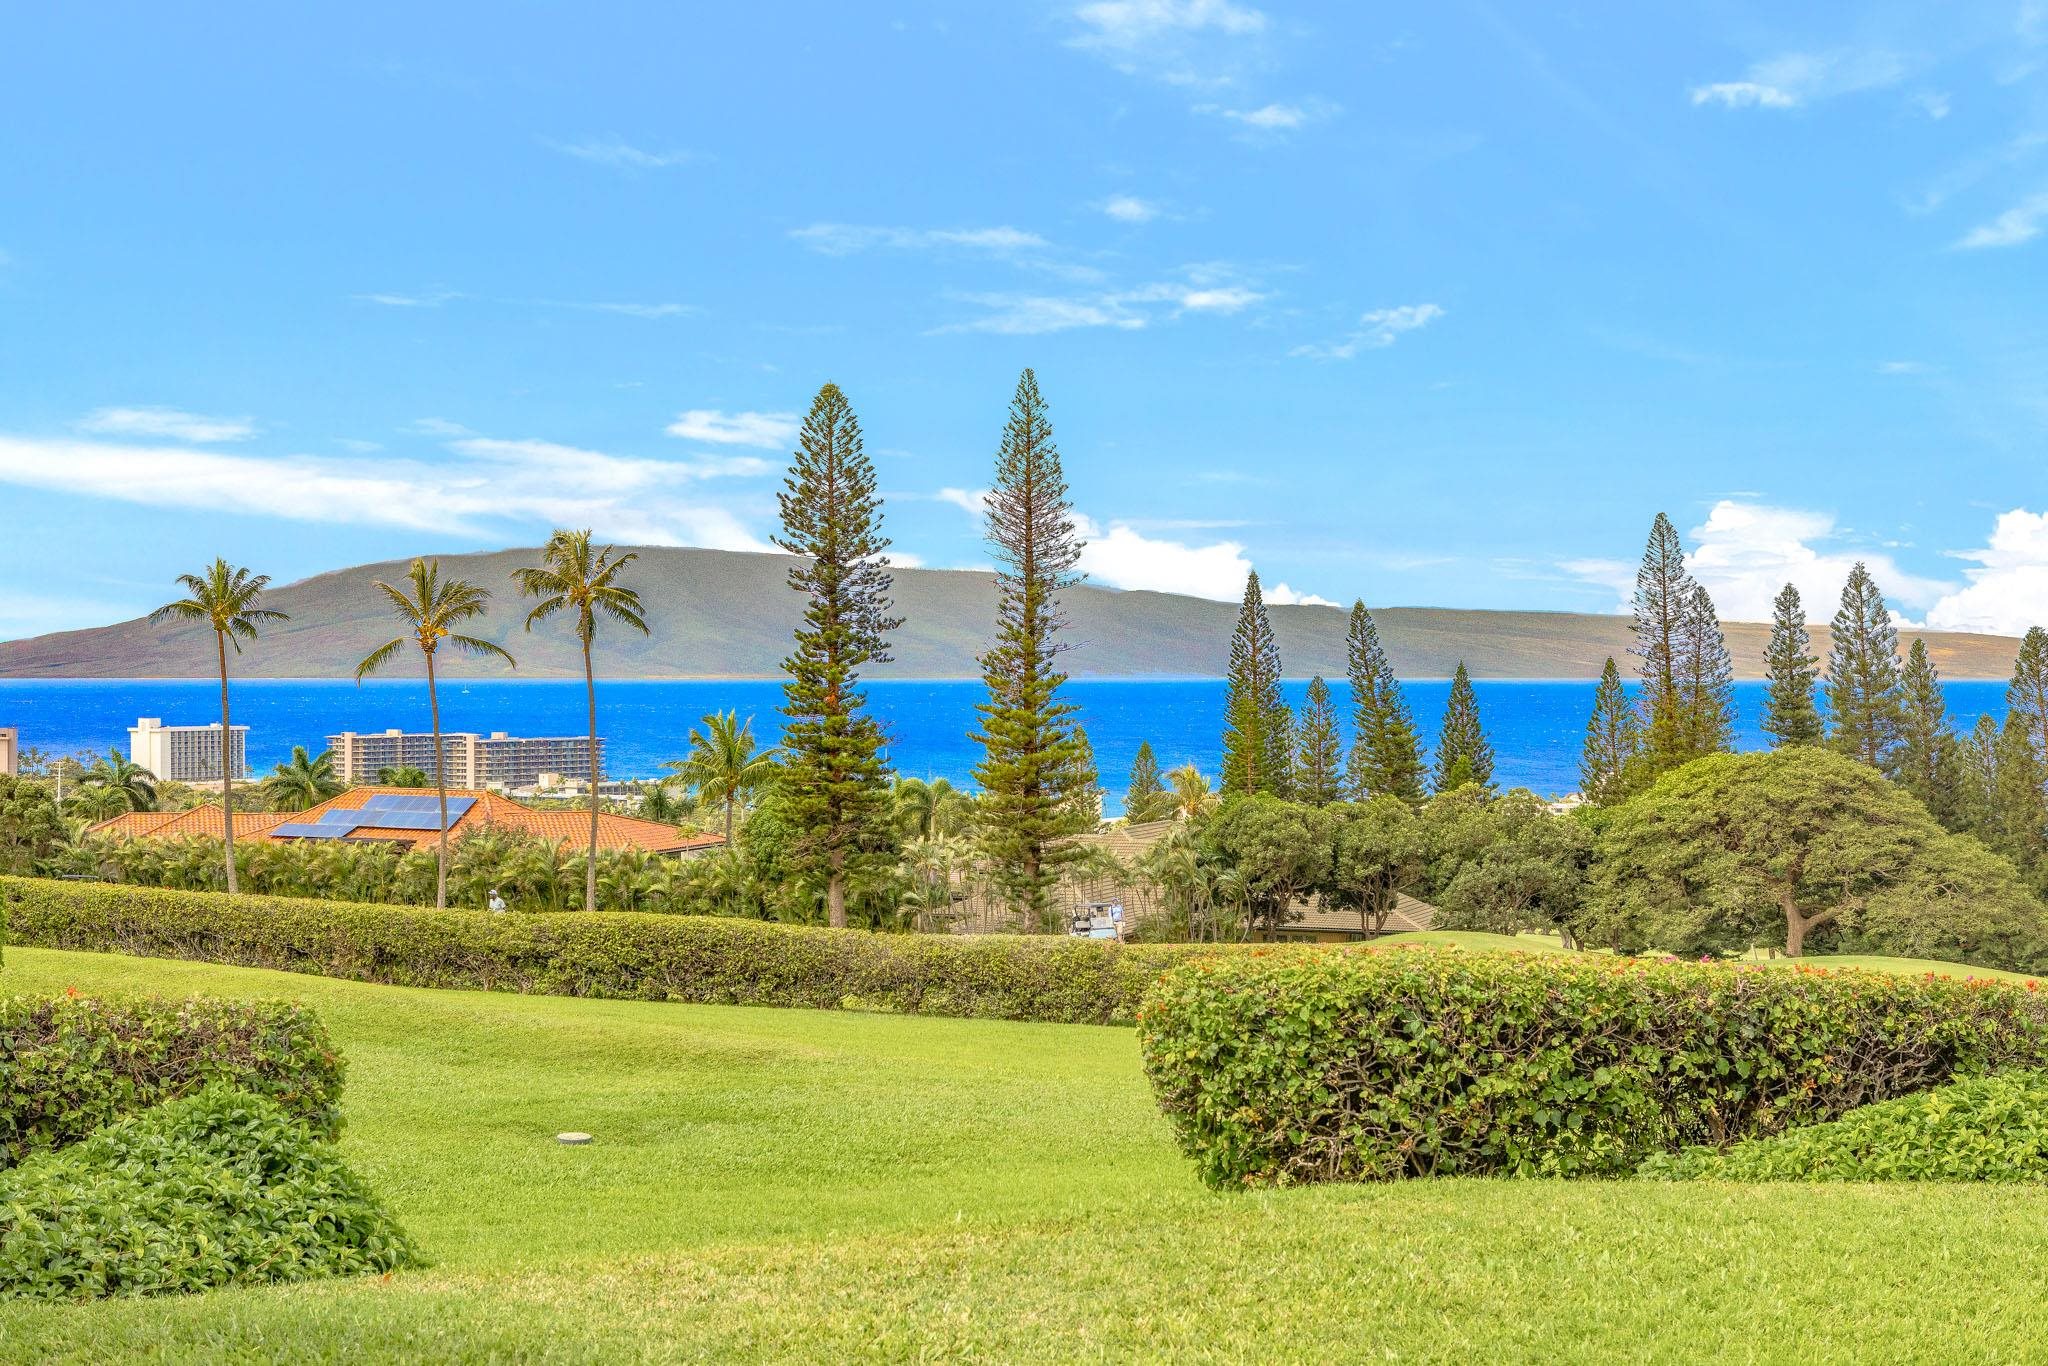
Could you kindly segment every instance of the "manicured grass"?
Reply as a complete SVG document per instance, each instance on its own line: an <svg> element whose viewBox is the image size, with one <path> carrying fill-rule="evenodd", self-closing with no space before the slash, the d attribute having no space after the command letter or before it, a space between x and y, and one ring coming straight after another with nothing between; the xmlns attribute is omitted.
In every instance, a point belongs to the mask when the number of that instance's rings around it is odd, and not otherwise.
<svg viewBox="0 0 2048 1366"><path fill-rule="evenodd" d="M2041 981L2038 977L2003 970L1944 961L1865 955L1816 955L1797 960L1780 958L1768 961L1781 965L1799 962L1821 967L1855 967L1908 975L1932 974L1945 977L1990 979L2022 984L2030 980Z"/></svg>
<svg viewBox="0 0 2048 1366"><path fill-rule="evenodd" d="M1508 935L1484 932L1458 931L1423 931L1392 934L1370 941L1375 945L1419 944L1423 945L1450 946L1487 951L1510 950L1535 953L1564 952L1557 937L1531 934Z"/></svg>
<svg viewBox="0 0 2048 1366"><path fill-rule="evenodd" d="M319 1009L350 1060L344 1148L437 1265L381 1279L72 1307L0 1306L0 1359L97 1361L153 1352L168 1360L1158 1359L1704 1359L1934 1361L2028 1357L2048 1332L2048 1192L2018 1189L1454 1181L1232 1195L1205 1193L1174 1150L1141 1076L1133 1032L1107 1028L418 991L188 963L9 949L0 991L84 989L297 997ZM592 1147L564 1148L551 1135L572 1127L596 1134Z"/></svg>

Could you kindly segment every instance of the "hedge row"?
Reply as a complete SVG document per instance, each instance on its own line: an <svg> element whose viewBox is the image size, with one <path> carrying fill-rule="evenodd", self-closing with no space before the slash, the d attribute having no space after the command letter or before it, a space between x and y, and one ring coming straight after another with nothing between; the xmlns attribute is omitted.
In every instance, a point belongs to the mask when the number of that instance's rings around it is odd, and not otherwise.
<svg viewBox="0 0 2048 1366"><path fill-rule="evenodd" d="M68 996L0 998L0 1168L19 1162L32 1153L66 1146L117 1119L220 1081L270 1097L298 1119L330 1137L339 1131L344 1066L319 1019L303 1006L282 1002L244 1002L197 998L179 1003L147 998L115 999Z"/></svg>
<svg viewBox="0 0 2048 1366"><path fill-rule="evenodd" d="M270 1099L216 1086L107 1126L79 1144L0 1173L0 1298L60 1300L185 1291L394 1270L418 1263L413 1245L336 1152Z"/></svg>
<svg viewBox="0 0 2048 1366"><path fill-rule="evenodd" d="M0 877L9 942L23 946L116 952L261 967L376 983L599 997L826 1008L853 1007L935 1015L1088 1023L1132 1023L1146 988L1168 967L1229 951L1212 946L1132 945L1048 937L888 935L723 918L624 913L490 914L333 902Z"/></svg>
<svg viewBox="0 0 2048 1366"><path fill-rule="evenodd" d="M2048 1063L2048 999L2016 986L1863 972L1696 964L1593 956L1540 956L1409 949L1373 953L1212 960L1170 971L1145 1002L1139 1026L1146 1070L1183 1146L1211 1185L1256 1185L1477 1173L1624 1175L1651 1154L1770 1135L1962 1076Z"/></svg>
<svg viewBox="0 0 2048 1366"><path fill-rule="evenodd" d="M1969 1079L1857 1109L1833 1122L1796 1128L1775 1136L1742 1142L1725 1151L1704 1147L1649 1157L1638 1173L1646 1178L1763 1181L1966 1181L2037 1182L2048 1180L2048 1073L2019 1071Z"/></svg>

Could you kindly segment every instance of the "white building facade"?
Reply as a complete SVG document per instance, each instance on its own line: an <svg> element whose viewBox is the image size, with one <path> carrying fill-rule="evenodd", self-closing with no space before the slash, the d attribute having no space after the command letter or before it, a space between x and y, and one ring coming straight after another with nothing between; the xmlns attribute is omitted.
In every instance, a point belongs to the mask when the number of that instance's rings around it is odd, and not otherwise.
<svg viewBox="0 0 2048 1366"><path fill-rule="evenodd" d="M449 786L476 789L532 786L542 773L558 774L567 779L589 781L589 737L513 737L502 731L485 735L478 733L444 733L441 738L446 777ZM409 733L394 729L376 733L344 732L326 737L337 775L349 783L374 784L380 771L389 768L411 767L433 776L434 748L432 733ZM598 771L603 772L604 739L598 738Z"/></svg>
<svg viewBox="0 0 2048 1366"><path fill-rule="evenodd" d="M218 722L202 726L165 726L160 718L141 718L130 730L129 759L161 780L197 784L222 781L223 731ZM227 747L233 778L247 778L246 750L248 726L233 726Z"/></svg>
<svg viewBox="0 0 2048 1366"><path fill-rule="evenodd" d="M0 727L0 775L17 776L19 765L19 742L18 731L11 727Z"/></svg>

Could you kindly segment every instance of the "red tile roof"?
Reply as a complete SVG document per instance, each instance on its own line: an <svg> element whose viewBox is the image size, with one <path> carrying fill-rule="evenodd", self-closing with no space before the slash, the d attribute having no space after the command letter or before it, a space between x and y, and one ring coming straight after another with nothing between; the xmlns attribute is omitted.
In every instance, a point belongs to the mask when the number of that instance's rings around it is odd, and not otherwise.
<svg viewBox="0 0 2048 1366"><path fill-rule="evenodd" d="M219 839L224 836L224 824L220 807L207 805L176 812L129 812L89 827L87 833L113 836L170 839L193 837ZM257 836L294 817L288 813L238 811L234 821L236 837Z"/></svg>

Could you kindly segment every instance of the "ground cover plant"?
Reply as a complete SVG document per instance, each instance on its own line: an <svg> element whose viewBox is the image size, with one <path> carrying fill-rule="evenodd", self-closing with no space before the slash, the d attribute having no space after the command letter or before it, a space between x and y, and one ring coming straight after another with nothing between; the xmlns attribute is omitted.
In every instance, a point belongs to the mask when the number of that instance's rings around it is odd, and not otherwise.
<svg viewBox="0 0 2048 1366"><path fill-rule="evenodd" d="M2048 1076L2038 1071L2020 1071L1973 1078L1852 1110L1833 1122L1795 1128L1781 1134L1739 1143L1724 1151L1703 1147L1650 1157L1638 1171L1643 1177L1743 1181L1980 1181L2011 1182L2048 1180Z"/></svg>
<svg viewBox="0 0 2048 1366"><path fill-rule="evenodd" d="M1218 1187L1459 1174L1619 1175L1652 1154L1702 1142L1720 1148L1977 1072L2048 1062L2048 1002L2034 991L1984 981L1624 959L1598 955L1532 955L1409 948L1378 953L1204 960L1171 970L1148 997L1139 1024L1146 1065L1164 1110L1204 1179Z"/></svg>
<svg viewBox="0 0 2048 1366"><path fill-rule="evenodd" d="M107 1125L65 1150L40 1154L0 1175L0 1298L67 1300L174 1292L395 1270L418 1261L411 1244L333 1147L271 1099L217 1084Z"/></svg>
<svg viewBox="0 0 2048 1366"><path fill-rule="evenodd" d="M23 949L8 952L7 990L298 995L318 1012L351 1062L343 1158L370 1183L434 1265L394 1275L73 1305L0 1304L0 1359L95 1362L110 1358L601 1362L688 1359L1273 1359L1396 1355L1408 1360L2019 1359L2048 1332L2048 1191L2026 1186L1729 1186L1717 1183L1443 1181L1213 1194L1196 1182L1150 1096L1131 1029L400 989L200 964ZM1927 1296L1927 1277L1968 1275L1971 1296ZM558 1146L553 1133L573 1126L597 1135L588 1148Z"/></svg>

